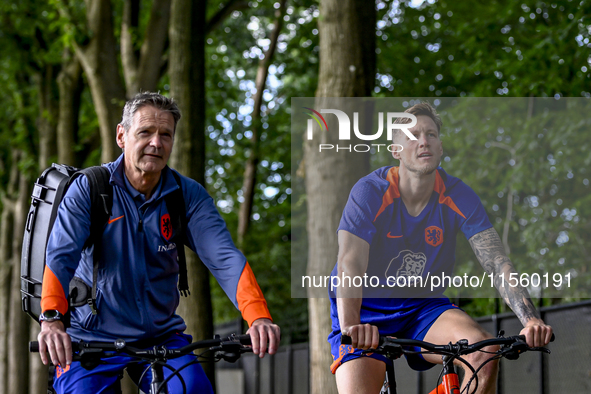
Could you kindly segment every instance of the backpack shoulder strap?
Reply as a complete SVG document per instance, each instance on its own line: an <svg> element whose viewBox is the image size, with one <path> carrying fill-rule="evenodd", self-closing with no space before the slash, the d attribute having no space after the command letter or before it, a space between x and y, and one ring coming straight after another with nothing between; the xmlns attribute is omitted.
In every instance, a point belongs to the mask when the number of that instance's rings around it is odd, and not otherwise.
<svg viewBox="0 0 591 394"><path fill-rule="evenodd" d="M175 233L175 242L177 245L177 261L179 265L179 280L178 287L181 294L186 297L190 294L188 283L188 278L185 252L184 247L186 243L186 231L187 223L185 201L183 195L181 177L176 171L172 170L171 171L179 187L180 188L164 196L171 219L171 223Z"/></svg>
<svg viewBox="0 0 591 394"><path fill-rule="evenodd" d="M87 247L95 244L93 255L93 280L91 297L87 300L93 314L97 314L96 303L98 270L102 249L99 244L106 223L111 215L111 211L113 203L113 189L109 182L111 174L107 168L102 166L93 166L81 170L72 177L72 179L79 174L86 176L89 182L90 187L91 209L91 222L90 235L85 245Z"/></svg>
<svg viewBox="0 0 591 394"><path fill-rule="evenodd" d="M113 202L113 191L109 181L111 175L108 169L102 166L93 166L81 170L76 174L82 174L86 176L90 185L90 193L92 210L91 215L96 215L96 217L105 217L105 224L111 214L111 210ZM102 234L102 230L103 224L97 222L97 226L101 229L100 233Z"/></svg>

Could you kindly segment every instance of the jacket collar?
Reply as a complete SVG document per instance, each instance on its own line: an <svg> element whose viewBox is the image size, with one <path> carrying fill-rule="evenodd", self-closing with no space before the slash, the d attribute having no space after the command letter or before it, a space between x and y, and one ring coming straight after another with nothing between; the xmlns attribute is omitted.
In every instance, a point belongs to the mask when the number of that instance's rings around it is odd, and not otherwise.
<svg viewBox="0 0 591 394"><path fill-rule="evenodd" d="M127 191L127 187L125 183L124 162L124 154L121 154L115 161L107 165L111 171L111 176L109 182L110 184L119 186L122 189ZM168 165L162 170L161 177L161 189L160 196L157 196L156 199L161 198L170 193L180 188L177 183L170 167Z"/></svg>

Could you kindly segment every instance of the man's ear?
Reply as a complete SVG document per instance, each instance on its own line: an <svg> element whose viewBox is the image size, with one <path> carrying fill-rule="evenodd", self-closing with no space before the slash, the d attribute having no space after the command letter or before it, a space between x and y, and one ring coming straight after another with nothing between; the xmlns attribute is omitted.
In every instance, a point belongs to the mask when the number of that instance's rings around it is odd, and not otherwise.
<svg viewBox="0 0 591 394"><path fill-rule="evenodd" d="M117 134L116 138L117 144L121 149L124 149L125 145L125 139L126 135L124 127L120 124L118 124L117 127Z"/></svg>
<svg viewBox="0 0 591 394"><path fill-rule="evenodd" d="M400 154L402 146L401 145L396 143L396 138L393 138L391 148L392 146L392 155L394 159L399 160L400 160L401 155Z"/></svg>

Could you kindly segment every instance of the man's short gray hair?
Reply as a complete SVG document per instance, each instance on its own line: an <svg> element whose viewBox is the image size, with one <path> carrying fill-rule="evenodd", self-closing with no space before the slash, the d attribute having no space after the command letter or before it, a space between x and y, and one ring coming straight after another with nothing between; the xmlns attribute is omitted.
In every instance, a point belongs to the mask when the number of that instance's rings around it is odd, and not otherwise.
<svg viewBox="0 0 591 394"><path fill-rule="evenodd" d="M137 94L125 104L123 111L122 119L120 123L124 128L125 132L129 130L132 124L134 115L139 109L147 105L152 106L160 110L171 113L174 119L174 130L176 130L176 125L181 117L181 113L177 105L173 99L164 96L159 93L151 92L143 92Z"/></svg>

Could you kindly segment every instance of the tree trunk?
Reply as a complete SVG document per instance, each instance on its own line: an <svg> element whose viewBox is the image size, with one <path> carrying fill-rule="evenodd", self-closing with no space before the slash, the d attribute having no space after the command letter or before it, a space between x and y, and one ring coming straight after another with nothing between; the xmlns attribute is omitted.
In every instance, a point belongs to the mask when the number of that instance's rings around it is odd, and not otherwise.
<svg viewBox="0 0 591 394"><path fill-rule="evenodd" d="M375 8L368 7L366 2L359 0L349 0L345 1L333 0L322 0L320 4L319 32L320 48L319 81L315 97L362 97L371 96L375 81L376 54L375 36L376 14Z"/></svg>
<svg viewBox="0 0 591 394"><path fill-rule="evenodd" d="M0 227L0 316L9 316L10 310L10 302L12 275L13 268L11 263L12 253L12 241L14 237L14 209L15 203L10 198L18 187L18 167L15 165L18 160L17 152L13 150L13 162L12 169L11 167L7 194L2 197L2 211ZM12 327L9 322L9 319L0 319L0 378L0 394L7 394L8 390L8 344L9 334Z"/></svg>
<svg viewBox="0 0 591 394"><path fill-rule="evenodd" d="M12 209L7 205L8 200L4 197L3 206L0 238L0 251L1 255L0 266L0 313L4 316L8 316L11 284L12 268L9 255L10 246L10 241L12 238ZM0 378L0 394L7 394L8 372L8 335L10 331L10 327L8 319L0 319Z"/></svg>
<svg viewBox="0 0 591 394"><path fill-rule="evenodd" d="M121 51L121 58L124 77L128 97L136 93L138 89L137 84L138 58L134 43L134 35L136 35L139 24L139 20L140 0L125 0L123 3L123 10L120 41Z"/></svg>
<svg viewBox="0 0 591 394"><path fill-rule="evenodd" d="M261 120L261 109L264 91L268 74L268 70L275 52L280 31L282 27L283 17L285 10L286 0L282 0L279 8L275 14L276 17L271 35L271 41L268 49L263 59L261 59L258 66L255 84L257 91L254 97L254 103L252 115L252 136L250 140L250 155L247 161L245 170L242 190L243 190L244 201L240 206L237 238L239 247L242 249L244 239L250 224L255 192L257 169L260 158L259 152Z"/></svg>
<svg viewBox="0 0 591 394"><path fill-rule="evenodd" d="M57 126L57 147L58 163L74 166L81 166L80 160L76 160L74 153L75 137L78 132L78 120L81 96L83 88L81 81L81 67L79 61L71 54L69 50L65 50L63 56L62 69L57 78L59 90L59 114Z"/></svg>
<svg viewBox="0 0 591 394"><path fill-rule="evenodd" d="M124 4L124 12L122 20L121 49L122 62L127 92L127 97L131 97L141 91L155 91L160 78L160 74L169 25L171 8L171 0L157 0L153 1L147 30L139 53L135 50L136 46L133 40L133 30L138 28L139 22L139 0L126 0Z"/></svg>
<svg viewBox="0 0 591 394"><path fill-rule="evenodd" d="M186 175L205 185L205 172L205 49L206 1L194 2L190 0L173 0L169 33L170 39L170 50L169 73L171 89L171 95L178 103L183 115L177 126L175 137L175 145L171 158L171 166ZM193 252L187 249L187 262L188 276L191 295L187 298L182 298L178 311L180 315L184 317L187 324L187 332L197 340L213 337L213 319L208 270ZM215 378L212 364L202 364L213 386L215 387Z"/></svg>
<svg viewBox="0 0 591 394"><path fill-rule="evenodd" d="M119 155L120 151L116 143L116 127L120 120L123 106L125 101L125 91L122 79L119 72L118 63L117 43L115 39L113 29L111 0L95 0L87 2L87 21L91 36L89 44L83 48L75 44L75 52L87 77L96 113L98 118L101 137L101 162L112 161Z"/></svg>
<svg viewBox="0 0 591 394"><path fill-rule="evenodd" d="M37 75L39 94L39 116L37 124L37 128L39 135L39 156L38 161L39 169L44 169L51 164L50 162L55 156L57 151L56 140L56 122L57 124L56 114L58 111L56 104L57 87L55 82L56 74L56 67L52 65L46 65L43 71Z"/></svg>
<svg viewBox="0 0 591 394"><path fill-rule="evenodd" d="M30 317L22 312L21 304L20 283L20 258L22 246L22 235L24 231L24 226L27 215L27 209L30 193L30 183L24 174L20 173L18 183L18 195L15 206L14 217L14 236L12 240L12 259L11 257L12 268L11 291L9 304L10 310L8 315L9 319L10 328L8 340L8 394L20 394L28 392L28 363L29 358L28 346Z"/></svg>
<svg viewBox="0 0 591 394"><path fill-rule="evenodd" d="M144 40L141 47L140 54L138 76L138 90L156 90L160 75L163 63L163 55L166 45L170 19L171 7L172 0L155 0L152 5L149 28L147 29Z"/></svg>
<svg viewBox="0 0 591 394"><path fill-rule="evenodd" d="M326 107L324 97L344 97L371 96L375 78L375 34L376 14L375 9L362 0L321 0L319 23L320 53L319 76L315 107L320 108L338 108L350 114L354 108L346 108L345 102L335 107L335 101L331 101L330 107ZM307 275L327 275L332 269L336 260L338 249L336 230L350 190L354 183L369 172L369 157L365 154L342 152L318 152L318 142L338 144L338 134L315 129L313 141L306 141L304 150L308 219L307 226L309 247ZM337 393L335 381L329 369L331 363L330 348L326 340L331 324L327 294L317 294L309 291L310 370L311 394ZM339 130L335 116L326 117L329 130Z"/></svg>
<svg viewBox="0 0 591 394"><path fill-rule="evenodd" d="M48 366L43 365L38 354L36 353L28 353L29 357L29 393L32 394L44 393L46 391L48 384ZM29 337L29 341L37 341L37 337L40 331L40 324L28 318L28 320L30 326Z"/></svg>

